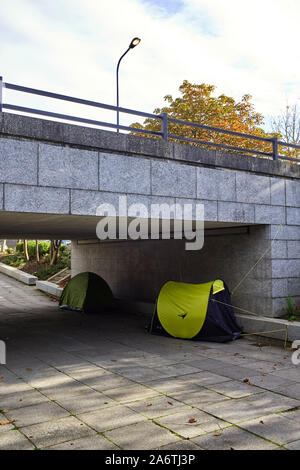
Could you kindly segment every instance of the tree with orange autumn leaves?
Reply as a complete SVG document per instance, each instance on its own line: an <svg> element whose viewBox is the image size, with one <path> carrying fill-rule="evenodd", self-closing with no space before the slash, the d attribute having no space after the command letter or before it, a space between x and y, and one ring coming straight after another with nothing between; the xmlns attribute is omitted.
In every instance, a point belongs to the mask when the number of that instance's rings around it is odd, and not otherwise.
<svg viewBox="0 0 300 470"><path fill-rule="evenodd" d="M262 127L264 123L263 115L255 111L254 106L251 102L252 97L246 93L238 103L235 99L224 94L217 97L213 95L216 87L212 85L202 84L193 84L185 80L179 88L181 96L175 99L170 95L165 96L164 100L168 105L164 107L155 109L153 114L167 113L168 117L241 133L266 138L271 138L277 136L280 140L281 136L279 133L266 133ZM171 135L185 137L198 140L248 149L254 151L272 153L272 142L264 142L217 132L209 130L168 122L168 134ZM147 118L143 124L137 123L132 124L132 127L159 132L161 131L161 119L155 119ZM279 149L282 155L287 155L288 149L283 147ZM175 137L168 140L180 142ZM136 135L144 135L137 132L132 132ZM194 142L190 145L200 145Z"/></svg>

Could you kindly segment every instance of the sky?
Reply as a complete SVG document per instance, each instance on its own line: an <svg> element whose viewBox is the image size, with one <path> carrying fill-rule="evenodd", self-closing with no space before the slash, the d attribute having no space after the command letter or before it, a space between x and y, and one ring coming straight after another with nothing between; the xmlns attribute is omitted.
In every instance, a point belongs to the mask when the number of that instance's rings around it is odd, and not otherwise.
<svg viewBox="0 0 300 470"><path fill-rule="evenodd" d="M119 58L127 48L132 38L136 36L141 37L141 43L124 57L120 66L120 106L150 112L164 104L164 95L179 96L178 88L185 79L194 83L205 83L217 86L215 95L225 94L240 100L244 94L252 95L256 110L264 115L267 129L272 116L279 114L287 104L300 104L300 59L299 34L300 0L177 0L0 0L0 76L7 82L112 104L116 104L116 66ZM31 96L5 90L4 101L13 103L115 122L115 116L108 112ZM139 119L121 115L121 123L125 124Z"/></svg>

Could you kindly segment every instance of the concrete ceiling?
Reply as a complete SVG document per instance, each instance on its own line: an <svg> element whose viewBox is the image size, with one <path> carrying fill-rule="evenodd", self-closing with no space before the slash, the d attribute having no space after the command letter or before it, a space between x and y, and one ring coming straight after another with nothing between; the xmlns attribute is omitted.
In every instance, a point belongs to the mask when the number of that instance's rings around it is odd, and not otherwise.
<svg viewBox="0 0 300 470"><path fill-rule="evenodd" d="M60 215L8 212L4 211L0 213L0 239L68 239L72 240L85 239L96 239L96 226L101 218L94 216ZM227 228L243 226L243 224L238 224L222 222L205 222L205 229Z"/></svg>

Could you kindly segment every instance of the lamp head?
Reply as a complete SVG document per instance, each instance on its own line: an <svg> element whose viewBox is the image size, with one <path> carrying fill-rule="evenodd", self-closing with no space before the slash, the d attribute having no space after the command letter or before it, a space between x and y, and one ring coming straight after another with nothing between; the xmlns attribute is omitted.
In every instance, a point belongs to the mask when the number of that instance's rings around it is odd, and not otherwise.
<svg viewBox="0 0 300 470"><path fill-rule="evenodd" d="M136 37L134 38L133 38L129 46L130 50L131 49L135 47L140 43L141 39L137 37Z"/></svg>

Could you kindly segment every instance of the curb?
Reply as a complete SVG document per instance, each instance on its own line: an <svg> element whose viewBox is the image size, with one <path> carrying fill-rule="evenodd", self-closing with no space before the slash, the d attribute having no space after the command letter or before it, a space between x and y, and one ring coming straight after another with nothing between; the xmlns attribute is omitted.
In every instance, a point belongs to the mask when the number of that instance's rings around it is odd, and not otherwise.
<svg viewBox="0 0 300 470"><path fill-rule="evenodd" d="M21 282L28 285L35 285L38 280L38 278L37 277L30 274L24 272L14 267L7 265L3 263L0 263L0 272Z"/></svg>

